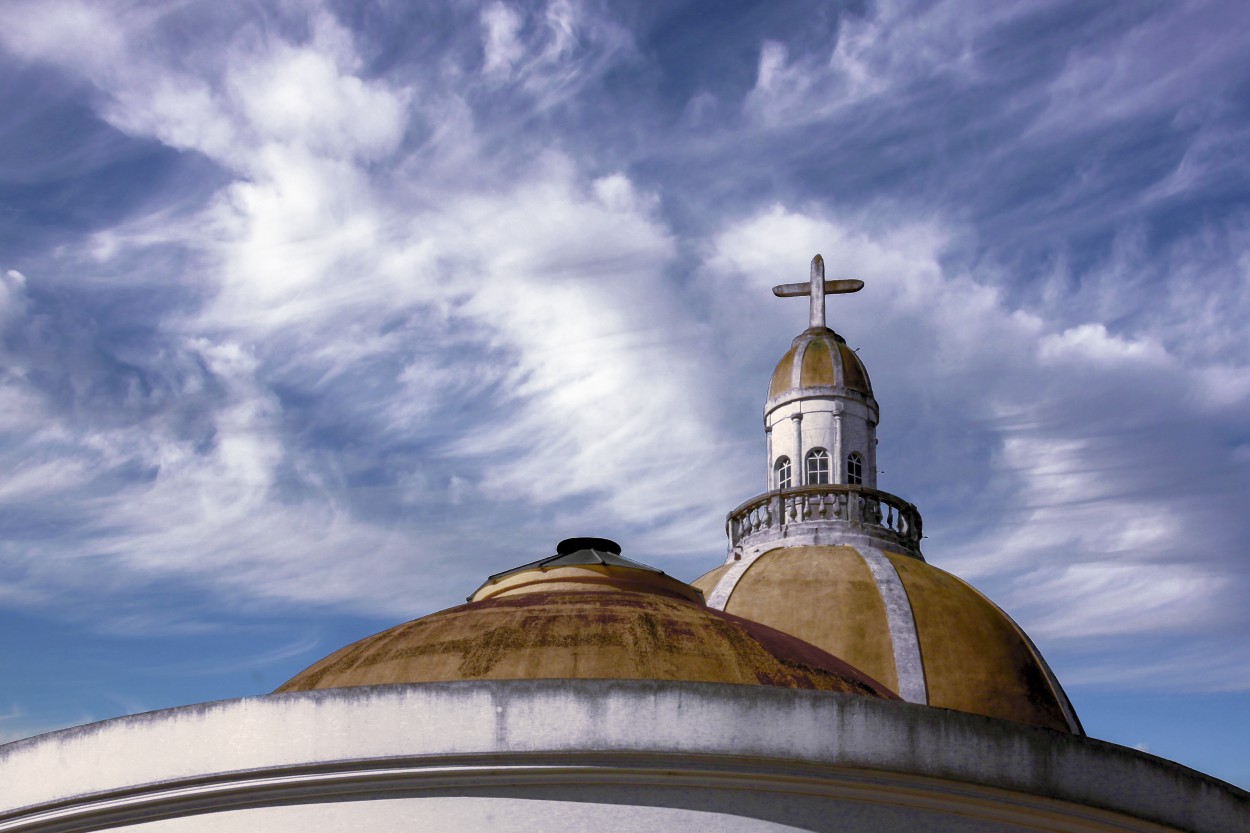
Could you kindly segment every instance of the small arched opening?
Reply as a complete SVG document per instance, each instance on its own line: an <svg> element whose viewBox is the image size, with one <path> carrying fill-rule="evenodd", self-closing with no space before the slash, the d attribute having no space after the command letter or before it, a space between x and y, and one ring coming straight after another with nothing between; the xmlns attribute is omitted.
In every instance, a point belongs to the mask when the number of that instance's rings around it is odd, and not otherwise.
<svg viewBox="0 0 1250 833"><path fill-rule="evenodd" d="M846 475L846 483L853 485L859 485L863 483L863 460L860 454L856 452L852 452L847 458Z"/></svg>
<svg viewBox="0 0 1250 833"><path fill-rule="evenodd" d="M778 458L774 466L774 478L775 488L780 489L786 489L792 487L792 470L790 458L783 456Z"/></svg>
<svg viewBox="0 0 1250 833"><path fill-rule="evenodd" d="M830 458L828 452L822 448L814 448L807 453L805 460L805 481L807 485L829 484L830 480Z"/></svg>

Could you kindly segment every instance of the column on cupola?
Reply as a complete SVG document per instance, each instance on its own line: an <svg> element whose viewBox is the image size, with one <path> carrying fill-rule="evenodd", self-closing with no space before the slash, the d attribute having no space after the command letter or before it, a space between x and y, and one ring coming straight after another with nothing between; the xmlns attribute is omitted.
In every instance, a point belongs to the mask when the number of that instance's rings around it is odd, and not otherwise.
<svg viewBox="0 0 1250 833"><path fill-rule="evenodd" d="M773 472L775 455L774 454L772 426L766 422L765 427L767 451L766 472L766 480L765 491L770 491L777 487L774 482L775 476Z"/></svg>
<svg viewBox="0 0 1250 833"><path fill-rule="evenodd" d="M794 413L790 414L793 441L791 458L792 466L791 485L795 486L804 485L805 481L802 472L802 462L805 449L803 441L803 415L800 409L796 408Z"/></svg>
<svg viewBox="0 0 1250 833"><path fill-rule="evenodd" d="M811 485L808 475L807 455L815 449L824 449L828 455L828 483L849 484L854 480L848 464L851 453L859 455L859 483L870 488L876 488L876 438L877 408L874 400L854 392L844 394L810 395L779 403L765 415L764 425L767 441L768 469L768 489L780 488L777 467L778 461L785 456L791 461L791 486Z"/></svg>
<svg viewBox="0 0 1250 833"><path fill-rule="evenodd" d="M837 399L834 405L838 430L837 483L850 483L852 479L849 469L849 461L851 453L858 454L860 465L859 475L863 486L876 489L876 439L877 407L874 400L853 393Z"/></svg>
<svg viewBox="0 0 1250 833"><path fill-rule="evenodd" d="M766 415L765 424L768 452L768 490L774 490L786 486L793 487L803 485L802 459L807 446L804 417L798 402L785 404ZM784 460L789 460L789 484L783 484L779 464Z"/></svg>
<svg viewBox="0 0 1250 833"><path fill-rule="evenodd" d="M844 410L840 402L834 401L832 407L832 417L833 429L830 450L832 457L832 482L839 483L846 483L846 453L843 448L844 427L843 422Z"/></svg>
<svg viewBox="0 0 1250 833"><path fill-rule="evenodd" d="M824 469L827 473L823 481L829 483L833 482L834 464L834 427L831 413L824 407L827 403L817 400L806 400L798 403L802 409L806 431L802 459L803 485L817 485L822 481L813 477L808 465L808 455L817 450L823 450L826 455Z"/></svg>

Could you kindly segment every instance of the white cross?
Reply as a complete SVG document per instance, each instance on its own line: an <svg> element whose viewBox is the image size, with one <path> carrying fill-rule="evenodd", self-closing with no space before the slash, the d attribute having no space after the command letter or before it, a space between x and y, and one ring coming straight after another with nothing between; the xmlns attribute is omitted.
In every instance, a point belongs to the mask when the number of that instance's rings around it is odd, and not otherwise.
<svg viewBox="0 0 1250 833"><path fill-rule="evenodd" d="M808 283L783 284L773 287L773 293L779 297L810 296L810 305L809 328L826 329L824 298L826 294L840 294L857 292L865 286L862 280L852 279L828 281L825 277L824 260L818 253L811 261L810 279Z"/></svg>

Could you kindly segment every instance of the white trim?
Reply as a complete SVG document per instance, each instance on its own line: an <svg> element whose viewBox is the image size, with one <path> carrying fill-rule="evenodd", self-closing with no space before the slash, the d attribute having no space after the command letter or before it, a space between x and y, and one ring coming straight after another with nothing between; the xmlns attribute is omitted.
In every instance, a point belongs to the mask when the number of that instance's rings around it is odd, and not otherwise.
<svg viewBox="0 0 1250 833"><path fill-rule="evenodd" d="M924 668L913 611L908 597L895 567L881 550L868 546L860 546L855 548L870 570L886 609L887 622L892 644L896 671L899 685L898 694L909 702L924 704L928 703Z"/></svg>
<svg viewBox="0 0 1250 833"><path fill-rule="evenodd" d="M1125 747L999 720L866 697L758 686L642 681L566 679L445 683L329 690L211 703L113 720L0 746L0 832L67 833L231 809L309 805L358 799L497 796L520 802L530 798L569 802L569 817L551 817L551 831L585 830L595 817L595 803L576 803L582 790L598 787L604 801L618 805L723 808L751 830L777 830L763 811L792 813L790 826L812 831L1024 829L1058 831L1151 831L1182 829L1198 833L1250 833L1250 795L1218 780ZM862 810L847 814L830 801L858 801Z"/></svg>
<svg viewBox="0 0 1250 833"><path fill-rule="evenodd" d="M771 547L767 550L758 550L750 554L742 554L738 560L729 562L731 566L721 577L706 600L706 606L723 611L729 599L745 571L766 551L770 551Z"/></svg>
<svg viewBox="0 0 1250 833"><path fill-rule="evenodd" d="M802 389L802 366L804 357L807 350L811 343L811 339L804 339L797 347L795 351L795 357L791 373L791 390Z"/></svg>

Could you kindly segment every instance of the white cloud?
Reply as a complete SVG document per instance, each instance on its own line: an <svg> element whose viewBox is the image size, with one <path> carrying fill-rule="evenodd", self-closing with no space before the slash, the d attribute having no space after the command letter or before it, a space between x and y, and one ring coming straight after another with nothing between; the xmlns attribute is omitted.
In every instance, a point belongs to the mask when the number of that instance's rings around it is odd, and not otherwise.
<svg viewBox="0 0 1250 833"><path fill-rule="evenodd" d="M48 0L44 2L20 2L7 3L0 12L1 36L6 46L18 54L31 59L63 62L103 70L125 50L124 35L110 9L101 4L84 3L79 0Z"/></svg>
<svg viewBox="0 0 1250 833"><path fill-rule="evenodd" d="M487 75L500 75L506 77L511 73L512 68L524 54L524 47L519 40L518 35L522 22L520 14L503 2L493 2L481 12L485 57L483 72Z"/></svg>
<svg viewBox="0 0 1250 833"><path fill-rule="evenodd" d="M1091 363L1105 367L1111 367L1134 364L1149 368L1153 367L1162 369L1168 364L1168 357L1159 343L1143 339L1127 339L1109 335L1104 324L1098 323L1088 323L1066 329L1061 332L1048 334L1039 341L1039 358L1042 364L1054 366L1072 363Z"/></svg>
<svg viewBox="0 0 1250 833"><path fill-rule="evenodd" d="M200 255L209 301L159 322L172 351L204 375L198 386L212 401L191 435L177 419L150 418L106 429L58 423L58 459L13 480L9 494L63 500L88 525L56 547L94 567L78 572L78 582L109 574L113 588L161 577L193 579L235 594L241 604L265 598L411 611L489 571L481 562L461 562L433 583L411 571L413 557L428 571L463 552L480 552L496 531L491 523L472 524L492 505L559 513L562 524L631 527L654 540L675 541L690 524L714 535L726 496L704 486L719 438L699 374L704 335L681 325L680 300L664 278L676 252L670 234L654 214L659 202L620 173L588 177L565 155L553 152L533 161L508 185L442 181L449 171L481 169L471 140L400 147L409 126L448 107L464 92L453 85L416 100L405 88L362 78L351 38L323 13L313 13L309 39L228 42L215 66L190 79L181 67L124 47L142 38L149 19L131 27L108 19L121 53L109 68L62 53L43 54L91 77L108 95L102 113L124 130L205 154L238 176L197 215L149 218L105 231L84 248L98 264L122 263L160 246L182 246ZM474 413L445 440L406 459L413 468L387 484L386 501L419 509L413 521L368 517L368 500L344 482L355 463L337 449L303 445L292 433L301 417L285 410L281 390L303 396L346 395L335 416L366 443L423 443L459 401ZM521 83L545 101L601 70L625 44L619 31L572 3L550 3L516 67ZM133 468L151 473L102 495L101 471ZM34 566L27 581L56 587L66 576ZM445 487L472 514L447 517ZM387 178L372 166L381 159L404 176ZM430 327L444 340L422 350ZM38 547L21 559L37 566ZM364 571L346 553L368 560Z"/></svg>
<svg viewBox="0 0 1250 833"><path fill-rule="evenodd" d="M1162 7L1119 32L1114 44L1101 39L1091 43L1073 43L1061 72L1048 82L1045 94L1046 109L1035 122L1033 133L1065 133L1088 130L1104 124L1145 115L1171 112L1192 102L1195 79L1223 88L1246 61L1236 29L1244 23L1244 11L1232 4L1202 3Z"/></svg>
<svg viewBox="0 0 1250 833"><path fill-rule="evenodd" d="M267 160L261 152L274 143L329 158L375 159L394 151L404 131L406 91L357 76L361 64L350 35L325 9L308 8L309 39L298 43L271 37L257 44L242 36L209 55L171 55L146 47L159 38L159 25L182 12L177 9L143 9L60 0L53 3L13 3L4 9L2 38L7 47L30 59L50 61L83 74L97 84L106 96L100 112L120 129L136 135L154 137L175 148L195 150L249 174L264 173Z"/></svg>
<svg viewBox="0 0 1250 833"><path fill-rule="evenodd" d="M1043 566L1016 579L1024 595L1047 601L1030 611L1035 619L1031 632L1035 638L1085 640L1114 635L1134 635L1191 633L1207 629L1218 621L1220 602L1228 597L1233 579L1184 562L1167 564L1113 563L1095 563Z"/></svg>
<svg viewBox="0 0 1250 833"><path fill-rule="evenodd" d="M365 81L351 73L355 60L343 66L315 40L298 48L283 46L253 62L237 62L227 76L231 97L238 102L245 125L257 135L257 144L263 147L268 142L308 148L311 152L332 158L378 159L393 152L402 138L405 122L405 94L376 82ZM346 35L333 24L320 19L320 30L332 29L328 37L341 38ZM258 170L270 170L262 156Z"/></svg>
<svg viewBox="0 0 1250 833"><path fill-rule="evenodd" d="M482 56L481 76L490 86L504 86L514 93L524 93L537 111L547 110L595 84L612 67L630 58L635 53L631 35L611 18L576 0L550 0L540 7L518 7L501 2L493 2L481 12Z"/></svg>
<svg viewBox="0 0 1250 833"><path fill-rule="evenodd" d="M820 122L841 110L874 98L889 96L903 86L937 75L973 78L977 71L973 54L974 41L984 31L1018 13L1013 7L997 4L969 13L965 5L950 3L892 2L876 3L868 15L841 15L835 39L824 48L793 55L785 43L766 41L761 45L756 83L743 104L747 114L770 128L793 127Z"/></svg>
<svg viewBox="0 0 1250 833"><path fill-rule="evenodd" d="M9 269L0 278L0 332L14 320L22 318L26 312L26 277L20 271Z"/></svg>
<svg viewBox="0 0 1250 833"><path fill-rule="evenodd" d="M1087 640L1087 644L1096 645L1097 656L1086 656L1083 662L1072 662L1063 675L1065 687L1083 686L1117 690L1145 690L1193 693L1244 692L1250 688L1250 652L1242 642L1189 636L1183 641L1168 640L1159 632L1146 635L1132 634L1111 642Z"/></svg>
<svg viewBox="0 0 1250 833"><path fill-rule="evenodd" d="M708 495L680 487L698 475L718 437L704 425L710 404L698 379L701 336L681 320L679 301L663 277L674 248L667 232L648 215L629 182L618 176L591 182L591 194L581 194L560 163L549 175L501 200L474 200L450 207L436 236L467 279L472 274L477 285L460 310L515 362L501 394L501 419L457 442L456 453L468 455L483 467L480 475L485 493L495 498L518 494L538 503L558 502L577 494L601 494L591 511L635 523L708 506Z"/></svg>

